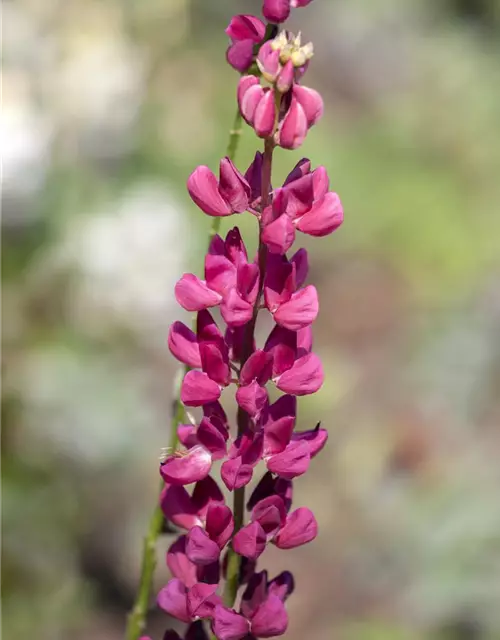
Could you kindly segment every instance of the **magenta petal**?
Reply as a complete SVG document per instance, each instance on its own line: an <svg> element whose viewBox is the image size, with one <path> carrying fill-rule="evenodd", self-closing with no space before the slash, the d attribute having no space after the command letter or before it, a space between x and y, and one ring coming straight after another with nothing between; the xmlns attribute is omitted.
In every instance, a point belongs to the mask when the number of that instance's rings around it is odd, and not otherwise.
<svg viewBox="0 0 500 640"><path fill-rule="evenodd" d="M253 573L248 582L248 584L242 596L240 608L241 612L247 619L251 619L259 606L264 602L267 596L267 585L268 579L267 571L264 570L257 573Z"/></svg>
<svg viewBox="0 0 500 640"><path fill-rule="evenodd" d="M255 303L258 294L259 282L259 268L257 264L252 263L250 264L243 264L239 266L237 273L237 288L240 295L245 301L252 305Z"/></svg>
<svg viewBox="0 0 500 640"><path fill-rule="evenodd" d="M220 343L208 342L202 342L199 346L203 372L207 374L209 378L220 386L226 387L229 384L230 374L228 350L224 342L220 340Z"/></svg>
<svg viewBox="0 0 500 640"><path fill-rule="evenodd" d="M256 110L265 93L258 80L255 76L252 75L248 76L243 76L239 82L237 91L239 108L242 116L248 124L253 125Z"/></svg>
<svg viewBox="0 0 500 640"><path fill-rule="evenodd" d="M309 267L307 249L301 248L291 258L290 262L295 265L296 281L296 287L298 288L302 286L307 278Z"/></svg>
<svg viewBox="0 0 500 640"><path fill-rule="evenodd" d="M233 610L220 605L215 607L213 622L213 630L218 640L241 640L247 636L249 631L249 624L245 617L238 614Z"/></svg>
<svg viewBox="0 0 500 640"><path fill-rule="evenodd" d="M212 618L216 606L222 604L222 600L215 592L217 588L218 584L208 584L200 582L192 586L187 595L187 599L188 611L192 618Z"/></svg>
<svg viewBox="0 0 500 640"><path fill-rule="evenodd" d="M288 597L294 590L295 585L293 576L291 572L287 571L284 571L271 581L268 586L268 593L274 595L278 597L284 602Z"/></svg>
<svg viewBox="0 0 500 640"><path fill-rule="evenodd" d="M338 228L343 223L343 209L338 195L333 192L328 192L322 199L314 204L311 209L300 218L297 223L297 228L304 233L318 237L326 236Z"/></svg>
<svg viewBox="0 0 500 640"><path fill-rule="evenodd" d="M223 428L218 428L215 419L211 420L204 417L201 421L197 431L197 436L200 444L204 446L210 453L213 460L218 460L224 457L227 453L226 442L228 438L227 431Z"/></svg>
<svg viewBox="0 0 500 640"><path fill-rule="evenodd" d="M196 508L200 518L206 517L209 505L213 502L224 502L224 496L216 481L210 476L208 476L195 484L192 496L192 501Z"/></svg>
<svg viewBox="0 0 500 640"><path fill-rule="evenodd" d="M247 39L249 39L256 43L260 42L264 38L265 32L265 25L261 20L252 15L241 15L233 16L225 32L231 40L236 41Z"/></svg>
<svg viewBox="0 0 500 640"><path fill-rule="evenodd" d="M190 622L191 618L188 612L187 605L187 590L184 584L178 579L174 577L159 593L157 599L157 603L160 608L172 616L184 622Z"/></svg>
<svg viewBox="0 0 500 640"><path fill-rule="evenodd" d="M251 320L253 313L253 305L243 299L233 287L226 295L221 304L221 314L226 323L232 327L242 326Z"/></svg>
<svg viewBox="0 0 500 640"><path fill-rule="evenodd" d="M186 536L184 535L178 538L168 549L166 559L167 565L172 575L180 580L185 585L189 587L196 583L197 579L197 567L188 558L186 554Z"/></svg>
<svg viewBox="0 0 500 640"><path fill-rule="evenodd" d="M226 216L233 213L230 206L219 193L219 184L213 172L206 166L198 166L188 179L187 186L190 196L200 209L207 214L213 216Z"/></svg>
<svg viewBox="0 0 500 640"><path fill-rule="evenodd" d="M271 421L266 424L264 428L264 456L271 456L280 453L285 450L291 439L295 422L295 416L285 416L275 421Z"/></svg>
<svg viewBox="0 0 500 640"><path fill-rule="evenodd" d="M207 284L212 290L222 295L230 288L236 286L237 276L237 270L235 266L226 256L207 254L205 258L205 276Z"/></svg>
<svg viewBox="0 0 500 640"><path fill-rule="evenodd" d="M285 65L279 74L276 85L277 88L280 93L284 93L288 92L292 85L294 80L295 73L295 69L291 60L289 60Z"/></svg>
<svg viewBox="0 0 500 640"><path fill-rule="evenodd" d="M191 448L197 444L199 444L198 439L196 433L196 427L190 424L186 425L184 424L180 424L177 429L177 433L179 441L187 448Z"/></svg>
<svg viewBox="0 0 500 640"><path fill-rule="evenodd" d="M286 523L286 511L283 499L277 495L272 495L263 499L255 506L252 512L252 521L258 521L268 537L272 536Z"/></svg>
<svg viewBox="0 0 500 640"><path fill-rule="evenodd" d="M201 524L197 511L192 502L191 497L183 486L172 485L167 487L162 493L160 502L163 513L168 520L177 526L186 529L191 529L193 526Z"/></svg>
<svg viewBox="0 0 500 640"><path fill-rule="evenodd" d="M292 512L287 518L287 522L278 535L275 540L275 545L282 549L290 549L308 543L316 538L318 530L318 526L314 515L310 509L302 507Z"/></svg>
<svg viewBox="0 0 500 640"><path fill-rule="evenodd" d="M259 522L255 521L240 529L235 535L232 542L233 548L238 554L252 560L256 560L261 555L265 549L267 539L266 534Z"/></svg>
<svg viewBox="0 0 500 640"><path fill-rule="evenodd" d="M186 554L190 561L198 565L209 565L216 561L218 561L220 553L220 548L208 535L200 526L196 526L191 529L187 535Z"/></svg>
<svg viewBox="0 0 500 640"><path fill-rule="evenodd" d="M273 133L275 124L275 100L273 90L269 90L264 92L256 107L253 117L253 125L256 133L259 137L264 138L269 136Z"/></svg>
<svg viewBox="0 0 500 640"><path fill-rule="evenodd" d="M247 385L256 380L260 385L264 385L271 378L272 372L272 355L262 350L258 349L252 353L241 370L239 381L241 385Z"/></svg>
<svg viewBox="0 0 500 640"><path fill-rule="evenodd" d="M248 207L248 202L251 191L248 183L229 158L225 157L220 162L220 175L219 192L226 202L227 201L234 213L243 213Z"/></svg>
<svg viewBox="0 0 500 640"><path fill-rule="evenodd" d="M284 187L291 183L308 174L311 170L311 161L307 158L302 158L296 165L292 171L289 174L283 184Z"/></svg>
<svg viewBox="0 0 500 640"><path fill-rule="evenodd" d="M323 370L320 359L314 353L310 353L295 361L292 367L277 378L276 385L280 390L297 396L306 395L316 392L322 386L324 378Z"/></svg>
<svg viewBox="0 0 500 640"><path fill-rule="evenodd" d="M196 322L196 330L198 342L213 342L220 344L224 342L223 336L211 314L208 310L201 310L197 313Z"/></svg>
<svg viewBox="0 0 500 640"><path fill-rule="evenodd" d="M270 252L282 255L291 247L295 239L295 228L289 216L284 213L265 227L262 233L262 240L267 246Z"/></svg>
<svg viewBox="0 0 500 640"><path fill-rule="evenodd" d="M286 149L296 149L302 144L306 136L308 127L306 115L303 108L293 96L290 106L280 125L277 142L282 147Z"/></svg>
<svg viewBox="0 0 500 640"><path fill-rule="evenodd" d="M274 319L277 324L293 331L297 331L311 324L317 317L319 309L318 295L316 289L313 285L310 285L298 291L292 295L289 301L282 304L274 314Z"/></svg>
<svg viewBox="0 0 500 640"><path fill-rule="evenodd" d="M236 400L239 406L253 418L258 418L268 403L268 394L266 389L260 386L258 382L254 381L249 384L250 385L239 387L236 393Z"/></svg>
<svg viewBox="0 0 500 640"><path fill-rule="evenodd" d="M290 12L290 8L291 0L264 0L263 5L262 12L267 21L274 23L282 23L288 19Z"/></svg>
<svg viewBox="0 0 500 640"><path fill-rule="evenodd" d="M268 41L260 47L256 61L260 71L264 77L268 82L274 82L277 78L281 69L280 58L280 50L274 50L271 41Z"/></svg>
<svg viewBox="0 0 500 640"><path fill-rule="evenodd" d="M160 473L165 482L175 485L187 485L203 479L209 474L212 463L212 459L210 454L204 447L196 446L191 449L181 456L173 456L166 460L160 467Z"/></svg>
<svg viewBox="0 0 500 640"><path fill-rule="evenodd" d="M292 440L297 441L306 441L309 447L311 458L317 455L324 447L328 438L328 433L326 429L320 428L320 424L318 423L317 427L312 430L297 432L292 435Z"/></svg>
<svg viewBox="0 0 500 640"><path fill-rule="evenodd" d="M253 467L249 464L244 464L241 455L224 462L221 467L221 477L228 490L232 491L247 485L251 481L253 473Z"/></svg>
<svg viewBox="0 0 500 640"><path fill-rule="evenodd" d="M260 152L256 152L254 159L245 173L245 177L251 188L251 203L261 198L262 167L263 154Z"/></svg>
<svg viewBox="0 0 500 640"><path fill-rule="evenodd" d="M206 530L211 539L215 541L221 550L227 543L233 533L234 523L232 512L230 508L223 504L212 503L208 509L206 519Z"/></svg>
<svg viewBox="0 0 500 640"><path fill-rule="evenodd" d="M269 470L283 478L290 480L306 472L310 463L310 454L309 447L305 441L295 442L292 441L282 452L272 456L267 461L267 466Z"/></svg>
<svg viewBox="0 0 500 640"><path fill-rule="evenodd" d="M278 376L289 370L293 365L295 361L297 346L297 333L276 325L270 334L265 344L264 350L273 355L273 377Z"/></svg>
<svg viewBox="0 0 500 640"><path fill-rule="evenodd" d="M188 372L184 378L181 389L181 401L187 406L201 406L215 401L219 399L221 395L221 390L218 384L209 378L206 373L195 370Z"/></svg>
<svg viewBox="0 0 500 640"><path fill-rule="evenodd" d="M297 332L297 356L301 357L311 352L313 340L312 330L311 326L307 326Z"/></svg>
<svg viewBox="0 0 500 640"><path fill-rule="evenodd" d="M252 63L253 59L253 52L254 42L248 38L247 40L243 40L234 43L229 46L226 52L226 57L227 61L233 68L241 73L243 73L248 70Z"/></svg>
<svg viewBox="0 0 500 640"><path fill-rule="evenodd" d="M193 368L201 368L201 361L198 344L195 333L181 322L176 321L171 325L168 338L168 345L171 352L179 361Z"/></svg>
<svg viewBox="0 0 500 640"><path fill-rule="evenodd" d="M260 638L268 638L283 635L288 627L288 618L286 610L282 600L276 595L270 594L265 601L258 608L251 621L251 630L254 635Z"/></svg>
<svg viewBox="0 0 500 640"><path fill-rule="evenodd" d="M180 280L175 284L175 296L178 303L186 310L192 312L197 311L218 305L222 298L217 292L211 290L206 283L200 280L194 274L184 274Z"/></svg>
<svg viewBox="0 0 500 640"><path fill-rule="evenodd" d="M320 94L316 91L302 85L295 84L293 88L293 95L304 111L307 122L307 127L309 128L315 124L320 119L323 114L323 101Z"/></svg>

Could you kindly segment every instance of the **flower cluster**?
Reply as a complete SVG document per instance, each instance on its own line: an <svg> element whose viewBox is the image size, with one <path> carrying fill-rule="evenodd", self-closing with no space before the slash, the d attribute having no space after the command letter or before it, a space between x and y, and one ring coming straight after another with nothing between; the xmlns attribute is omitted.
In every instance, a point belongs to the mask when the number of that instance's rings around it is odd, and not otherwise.
<svg viewBox="0 0 500 640"><path fill-rule="evenodd" d="M237 226L224 237L214 235L205 258L203 280L192 273L184 274L175 287L176 299L185 310L196 313L193 329L178 321L171 326L168 338L169 351L187 367L179 395L184 406L198 409L201 419L178 425L177 434L182 449L168 454L159 467L165 484L160 503L167 521L185 532L168 548L167 564L173 577L158 595L158 605L171 616L188 624L185 639L208 639L206 624L218 640L265 638L283 635L288 623L285 601L295 588L292 575L286 571L271 579L265 570L257 571L257 561L270 543L280 550L292 549L315 539L318 527L313 512L306 507L292 509L293 480L305 473L327 441L327 432L319 424L310 429L296 430L298 397L316 392L322 386L324 375L320 359L312 350L312 324L320 311L316 287L307 284L309 254L302 248L287 256L299 231L310 236L327 236L343 222L343 211L338 195L331 191L325 167L312 168L309 159L300 160L281 186L273 189L270 180L274 147L297 148L323 112L320 94L299 84L312 55L312 44L302 46L300 38L284 31L278 35L255 16L235 16L226 30L232 42L227 54L229 63L243 73L256 64L257 75L243 75L237 88L240 113L265 144L243 175L228 157L221 160L218 178L207 166L199 166L188 179L188 191L195 204L209 216L219 217L248 212L258 220L259 248L256 256L250 258ZM267 20L276 24L287 18L291 7L308 5L306 0L265 0L263 13ZM274 326L261 347L256 342L255 329L259 312L269 313ZM232 390L238 406L237 423L233 429L221 402ZM234 506L227 504L220 486L211 474L214 462L219 462L221 482L234 497ZM266 469L245 504L244 491L261 463ZM273 402L269 392L272 385L282 393ZM176 631L168 631L164 640L180 639Z"/></svg>

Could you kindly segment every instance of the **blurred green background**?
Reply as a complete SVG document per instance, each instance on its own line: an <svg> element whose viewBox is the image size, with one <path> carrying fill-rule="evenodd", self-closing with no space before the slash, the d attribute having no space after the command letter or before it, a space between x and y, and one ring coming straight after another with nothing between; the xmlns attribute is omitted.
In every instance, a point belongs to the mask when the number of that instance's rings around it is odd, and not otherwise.
<svg viewBox="0 0 500 640"><path fill-rule="evenodd" d="M314 42L316 54L305 82L323 93L327 113L298 152L277 151L273 182L277 185L303 154L326 166L345 207L345 225L327 240L300 239L311 251L311 281L318 286L322 307L315 329L316 350L323 359L328 379L320 393L300 402L300 427L307 428L321 419L330 432L329 445L306 476L296 481L296 503L313 506L321 528L316 543L290 552L267 551L262 563L273 572L290 567L296 574L297 590L289 601L290 625L286 638L324 640L499 639L500 631L500 3L496 0L318 0L295 12L289 26ZM260 13L259 0L5 0L4 5L2 145L3 165L3 474L3 628L5 640L119 640L137 583L141 536L156 496L159 448L167 445L175 363L165 347L169 323L182 316L172 296L174 282L187 269L200 269L209 222L186 197L185 178L198 163L217 167L234 116L237 75L225 65L226 26L233 12ZM243 171L260 143L246 126L236 162ZM229 222L240 225L255 247L255 219L247 214ZM151 614L149 631L159 639L169 620L159 612ZM169 579L162 556L170 540L162 539L156 588Z"/></svg>

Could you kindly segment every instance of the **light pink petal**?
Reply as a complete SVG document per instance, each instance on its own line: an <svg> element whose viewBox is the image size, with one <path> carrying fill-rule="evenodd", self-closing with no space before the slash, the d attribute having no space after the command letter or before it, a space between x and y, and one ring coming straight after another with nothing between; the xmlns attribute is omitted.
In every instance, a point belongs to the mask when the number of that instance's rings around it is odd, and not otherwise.
<svg viewBox="0 0 500 640"><path fill-rule="evenodd" d="M295 84L293 88L293 96L301 106L305 114L307 121L307 127L309 128L315 124L320 119L323 114L323 101L320 94L316 91L302 85Z"/></svg>
<svg viewBox="0 0 500 640"><path fill-rule="evenodd" d="M225 31L225 32L231 40L236 41L249 39L256 43L260 42L264 38L265 32L265 25L261 20L252 15L234 15Z"/></svg>
<svg viewBox="0 0 500 640"><path fill-rule="evenodd" d="M272 456L267 461L267 468L272 472L287 480L290 480L305 473L309 467L310 461L310 453L309 448L306 442L296 442L292 441L282 452Z"/></svg>
<svg viewBox="0 0 500 640"><path fill-rule="evenodd" d="M267 246L270 252L282 255L291 247L295 239L295 228L289 216L284 213L265 227L262 233L262 240Z"/></svg>
<svg viewBox="0 0 500 640"><path fill-rule="evenodd" d="M197 565L206 566L218 561L220 553L220 548L208 535L203 528L199 526L194 526L189 532L187 536L186 550L186 554L190 561Z"/></svg>
<svg viewBox="0 0 500 640"><path fill-rule="evenodd" d="M253 418L257 420L268 403L268 394L266 389L259 385L258 381L252 381L249 385L239 387L236 393L236 400L239 406Z"/></svg>
<svg viewBox="0 0 500 640"><path fill-rule="evenodd" d="M279 376L275 381L278 388L284 392L299 396L314 393L322 386L324 378L324 374L321 362L317 355L310 353L295 361L292 367Z"/></svg>
<svg viewBox="0 0 500 640"><path fill-rule="evenodd" d="M257 105L253 117L253 125L257 135L262 138L268 137L273 133L275 124L275 103L274 92L271 90L266 90Z"/></svg>
<svg viewBox="0 0 500 640"><path fill-rule="evenodd" d="M212 463L212 459L210 453L203 447L197 445L181 456L173 456L166 460L160 467L160 473L165 482L174 485L187 485L203 479L209 474Z"/></svg>
<svg viewBox="0 0 500 640"><path fill-rule="evenodd" d="M306 136L308 127L306 115L303 108L293 96L289 108L280 125L277 135L277 142L282 148L289 149L296 149L303 143Z"/></svg>
<svg viewBox="0 0 500 640"><path fill-rule="evenodd" d="M317 455L324 447L328 438L328 433L326 429L320 428L320 422L315 429L299 432L295 432L292 437L292 440L297 441L306 441L309 447L311 458Z"/></svg>
<svg viewBox="0 0 500 640"><path fill-rule="evenodd" d="M239 108L242 116L248 124L253 125L256 111L259 104L265 94L264 90L260 85L259 81L255 76L251 75L252 76L244 76L240 79L237 91Z"/></svg>
<svg viewBox="0 0 500 640"><path fill-rule="evenodd" d="M222 316L224 320L229 326L234 327L242 326L243 325L250 321L253 315L253 305L243 299L234 288L227 293L222 302L220 307Z"/></svg>
<svg viewBox="0 0 500 640"><path fill-rule="evenodd" d="M248 207L251 190L249 185L243 176L227 156L220 161L220 175L219 192L221 196L230 206L233 213L240 213L245 211Z"/></svg>
<svg viewBox="0 0 500 640"><path fill-rule="evenodd" d="M221 395L221 390L218 384L209 378L207 374L196 370L192 370L187 373L184 378L181 389L181 401L187 406L201 406L208 403L213 402L219 399Z"/></svg>
<svg viewBox="0 0 500 640"><path fill-rule="evenodd" d="M286 632L288 625L288 618L286 610L282 600L276 595L270 594L264 603L259 606L251 621L251 631L256 637L263 638L268 638L282 635Z"/></svg>
<svg viewBox="0 0 500 640"><path fill-rule="evenodd" d="M191 618L188 612L187 605L187 590L183 583L178 579L174 577L159 593L157 599L157 603L160 608L175 618L184 622L190 622Z"/></svg>
<svg viewBox="0 0 500 640"><path fill-rule="evenodd" d="M293 331L297 331L311 324L316 319L319 309L319 303L316 289L312 284L293 294L290 300L282 304L274 314L274 319L277 324Z"/></svg>
<svg viewBox="0 0 500 640"><path fill-rule="evenodd" d="M206 517L206 531L212 540L216 542L221 550L225 546L231 537L234 527L234 522L232 512L230 508L223 504L212 503L209 506Z"/></svg>
<svg viewBox="0 0 500 640"><path fill-rule="evenodd" d="M259 522L255 521L240 529L233 538L232 544L234 551L240 555L249 559L255 560L262 554L266 547L267 537L265 532Z"/></svg>
<svg viewBox="0 0 500 640"><path fill-rule="evenodd" d="M220 605L215 607L213 622L213 630L218 640L241 640L247 636L249 631L249 623L242 615L238 614L233 610Z"/></svg>
<svg viewBox="0 0 500 640"><path fill-rule="evenodd" d="M271 41L268 41L260 47L257 58L257 64L264 78L269 82L274 82L277 78L281 70L280 57L280 51L273 49Z"/></svg>
<svg viewBox="0 0 500 640"><path fill-rule="evenodd" d="M333 192L328 192L322 199L314 204L311 209L300 218L297 223L297 228L301 231L312 236L320 237L328 235L338 228L343 223L343 208L339 196Z"/></svg>
<svg viewBox="0 0 500 640"><path fill-rule="evenodd" d="M224 483L230 492L247 485L251 481L253 473L253 467L249 464L243 463L242 456L238 456L224 462L221 467L221 476Z"/></svg>
<svg viewBox="0 0 500 640"><path fill-rule="evenodd" d="M175 296L179 304L186 310L192 312L199 311L219 304L222 298L217 292L211 290L206 283L202 281L192 274L184 274L180 280L175 284Z"/></svg>
<svg viewBox="0 0 500 640"><path fill-rule="evenodd" d="M198 166L188 179L187 186L189 194L197 206L204 212L212 216L226 216L232 213L231 207L224 199L219 192L219 184L214 174L207 166Z"/></svg>
<svg viewBox="0 0 500 640"><path fill-rule="evenodd" d="M295 73L295 69L293 64L290 59L285 65L279 74L276 84L277 89L281 93L287 93L292 86L294 79Z"/></svg>
<svg viewBox="0 0 500 640"><path fill-rule="evenodd" d="M168 345L171 352L179 361L193 368L201 368L201 361L198 343L195 333L181 322L177 321L171 325L168 338Z"/></svg>
<svg viewBox="0 0 500 640"><path fill-rule="evenodd" d="M266 384L270 379L272 374L272 363L273 359L271 354L261 349L256 349L247 360L241 370L239 379L240 385L249 385L252 381L256 381L262 386Z"/></svg>
<svg viewBox="0 0 500 640"><path fill-rule="evenodd" d="M314 515L310 509L303 507L297 509L288 516L285 526L281 530L275 540L275 545L282 549L290 549L308 543L316 538L318 530L318 526Z"/></svg>
<svg viewBox="0 0 500 640"><path fill-rule="evenodd" d="M201 524L197 511L192 501L190 496L183 486L172 485L165 488L161 495L160 504L165 517L171 522L177 526L188 530L197 525Z"/></svg>

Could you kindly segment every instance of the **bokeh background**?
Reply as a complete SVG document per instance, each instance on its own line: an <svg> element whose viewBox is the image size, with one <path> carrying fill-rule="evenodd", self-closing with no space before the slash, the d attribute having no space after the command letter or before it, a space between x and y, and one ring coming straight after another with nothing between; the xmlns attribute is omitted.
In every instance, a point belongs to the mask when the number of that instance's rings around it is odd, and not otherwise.
<svg viewBox="0 0 500 640"><path fill-rule="evenodd" d="M291 552L267 551L262 561L274 572L289 567L296 573L298 589L288 602L291 622L286 638L324 640L499 639L500 627L500 4L495 0L317 0L306 10L296 10L289 27L314 41L316 55L306 80L326 98L326 115L297 154L278 150L273 180L276 185L303 154L326 166L345 207L345 225L330 238L303 243L311 249L311 279L318 287L322 304L315 330L316 349L323 359L328 379L320 393L299 403L302 429L321 421L330 431L329 446L296 484L296 502L314 507L321 531L316 543ZM182 316L172 296L174 282L187 269L200 269L209 223L186 196L185 178L198 163L215 167L225 147L235 108L236 74L225 65L225 26L234 12L259 13L259 0L5 0L2 136L3 172L3 628L5 640L120 640L138 577L141 536L156 496L158 452L168 444L175 363L165 347L169 323ZM245 170L256 148L256 137L245 127L236 163ZM163 613L152 612L149 631L158 639L169 621ZM170 539L162 539L156 588L169 578L162 557ZM255 220L248 214L237 219L249 237L255 237Z"/></svg>

